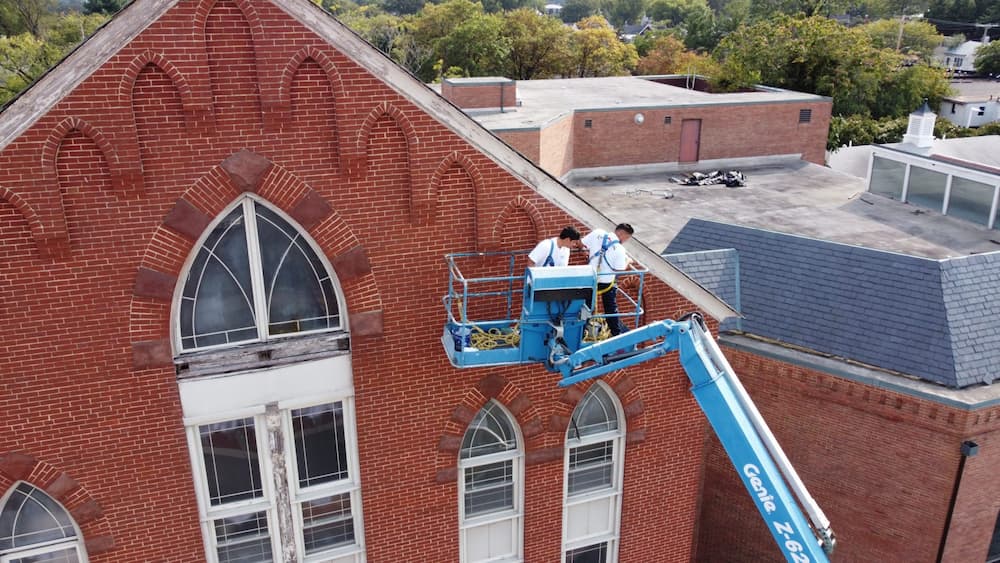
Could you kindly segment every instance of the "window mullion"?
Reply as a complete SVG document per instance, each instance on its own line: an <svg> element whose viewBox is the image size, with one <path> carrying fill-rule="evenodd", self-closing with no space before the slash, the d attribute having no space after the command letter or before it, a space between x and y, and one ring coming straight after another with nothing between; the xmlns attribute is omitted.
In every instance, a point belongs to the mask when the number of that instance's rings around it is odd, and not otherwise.
<svg viewBox="0 0 1000 563"><path fill-rule="evenodd" d="M262 259L260 253L260 244L253 198L247 198L243 203L243 211L245 220L249 263L252 283L252 288L257 329L259 340L264 341L268 339L268 318L266 289L262 268Z"/></svg>
<svg viewBox="0 0 1000 563"><path fill-rule="evenodd" d="M277 561L298 561L298 548L292 511L290 485L290 473L288 467L289 458L286 454L285 441L291 436L284 431L284 417L277 404L273 403L266 406L264 417L266 432L266 454L265 465L269 467L271 476L270 484L274 487L271 495L276 527L272 536L272 543L276 540L279 547Z"/></svg>

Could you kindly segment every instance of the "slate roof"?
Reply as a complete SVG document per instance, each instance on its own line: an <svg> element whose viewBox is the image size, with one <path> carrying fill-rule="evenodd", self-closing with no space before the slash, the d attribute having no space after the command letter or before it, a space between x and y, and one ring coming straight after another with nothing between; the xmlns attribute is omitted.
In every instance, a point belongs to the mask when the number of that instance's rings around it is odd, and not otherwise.
<svg viewBox="0 0 1000 563"><path fill-rule="evenodd" d="M739 305L743 315L740 328L746 332L903 373L954 389L1000 379L994 366L1000 365L1000 301L994 297L1000 292L1000 252L937 260L848 245L801 236L692 218L667 247L665 254L732 248L739 254ZM676 263L697 281L706 276L705 284L713 283L714 275L704 273L701 263L688 270L682 262Z"/></svg>
<svg viewBox="0 0 1000 563"><path fill-rule="evenodd" d="M737 250L732 249L713 250L672 254L665 254L664 257L671 263L732 307L735 311L740 312L739 271L739 263ZM740 329L739 317L731 317L722 321L721 330Z"/></svg>

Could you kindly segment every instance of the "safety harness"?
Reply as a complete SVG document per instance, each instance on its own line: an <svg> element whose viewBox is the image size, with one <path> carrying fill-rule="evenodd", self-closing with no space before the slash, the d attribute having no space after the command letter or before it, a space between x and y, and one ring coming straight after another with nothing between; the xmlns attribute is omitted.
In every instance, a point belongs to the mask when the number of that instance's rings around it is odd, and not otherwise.
<svg viewBox="0 0 1000 563"><path fill-rule="evenodd" d="M544 267L554 266L555 262L553 256L556 246L556 241L551 239L550 238L551 245L549 253L542 265Z"/></svg>
<svg viewBox="0 0 1000 563"><path fill-rule="evenodd" d="M599 274L600 263L603 259L609 270L614 271L614 269L607 258L607 251L621 242L616 239L611 239L610 234L605 234L603 238L601 248L598 252L591 256L590 261L593 265L595 258L598 258L596 268ZM598 295L602 294L610 290L615 284L616 280L614 278L606 288L598 291Z"/></svg>

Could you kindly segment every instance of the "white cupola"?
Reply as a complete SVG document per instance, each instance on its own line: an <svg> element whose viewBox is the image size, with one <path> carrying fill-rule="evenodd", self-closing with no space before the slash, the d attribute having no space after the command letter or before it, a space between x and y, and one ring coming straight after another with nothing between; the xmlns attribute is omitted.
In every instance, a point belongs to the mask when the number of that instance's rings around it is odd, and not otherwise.
<svg viewBox="0 0 1000 563"><path fill-rule="evenodd" d="M933 134L936 114L929 108L926 98L922 107L909 115L908 127L902 141L920 148L930 148L933 144L934 138Z"/></svg>

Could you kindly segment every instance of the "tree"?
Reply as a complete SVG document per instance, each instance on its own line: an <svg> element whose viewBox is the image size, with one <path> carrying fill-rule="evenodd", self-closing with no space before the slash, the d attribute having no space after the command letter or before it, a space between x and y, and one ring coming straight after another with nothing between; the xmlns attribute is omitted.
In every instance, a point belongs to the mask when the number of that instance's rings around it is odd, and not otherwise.
<svg viewBox="0 0 1000 563"><path fill-rule="evenodd" d="M85 0L82 7L84 14L93 14L97 13L107 15L113 15L123 7L125 0Z"/></svg>
<svg viewBox="0 0 1000 563"><path fill-rule="evenodd" d="M906 76L900 55L890 50L874 48L867 34L853 28L847 28L829 19L821 17L790 17L785 15L739 28L721 41L713 55L721 64L720 75L715 80L716 86L731 89L752 86L756 80L768 85L833 97L834 115L887 115L878 104L890 94L901 100L907 100L909 95L893 90L899 88L919 88L919 97L929 97L945 88L943 75L919 71ZM896 116L901 110L898 104L891 107Z"/></svg>
<svg viewBox="0 0 1000 563"><path fill-rule="evenodd" d="M504 75L515 80L528 80L538 78L548 78L561 75L569 57L569 42L570 30L556 18L542 15L534 10L524 8L505 13L504 35L509 41L510 51Z"/></svg>
<svg viewBox="0 0 1000 563"><path fill-rule="evenodd" d="M715 62L709 57L686 50L683 43L673 36L667 35L661 35L654 42L647 55L639 59L636 69L636 73L642 75L692 73L702 75L711 75L715 73Z"/></svg>
<svg viewBox="0 0 1000 563"><path fill-rule="evenodd" d="M599 5L598 0L568 0L563 4L563 8L560 14L561 19L566 23L573 24L583 20L599 12Z"/></svg>
<svg viewBox="0 0 1000 563"><path fill-rule="evenodd" d="M462 69L464 76L488 76L502 74L504 62L508 59L510 51L510 39L503 35L504 18L499 14L478 14L460 24L438 42L438 49L444 68L457 68Z"/></svg>
<svg viewBox="0 0 1000 563"><path fill-rule="evenodd" d="M974 64L976 71L982 75L1000 76L1000 41L994 41L978 48Z"/></svg>
<svg viewBox="0 0 1000 563"><path fill-rule="evenodd" d="M604 18L599 16L591 16L577 23L578 30L571 34L569 70L572 75L578 77L592 77L622 75L633 69L639 60L635 47L621 42L614 30Z"/></svg>
<svg viewBox="0 0 1000 563"><path fill-rule="evenodd" d="M605 7L611 24L616 27L620 27L627 24L639 24L646 10L646 0L607 0Z"/></svg>
<svg viewBox="0 0 1000 563"><path fill-rule="evenodd" d="M8 24L18 32L25 31L40 39L42 35L42 26L44 18L54 13L55 0L0 0L0 11L12 18L13 22Z"/></svg>
<svg viewBox="0 0 1000 563"><path fill-rule="evenodd" d="M898 43L902 54L924 61L930 61L934 51L944 40L944 36L938 34L936 27L926 22L909 20L902 24L902 30L900 30L900 21L886 19L876 21L863 25L859 29L869 36L874 47L895 50Z"/></svg>

